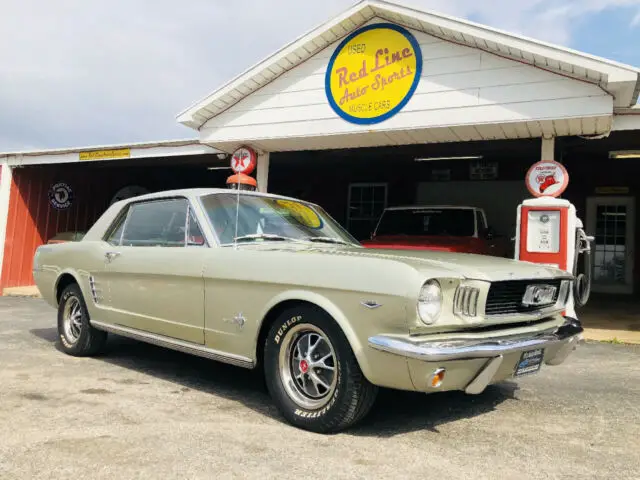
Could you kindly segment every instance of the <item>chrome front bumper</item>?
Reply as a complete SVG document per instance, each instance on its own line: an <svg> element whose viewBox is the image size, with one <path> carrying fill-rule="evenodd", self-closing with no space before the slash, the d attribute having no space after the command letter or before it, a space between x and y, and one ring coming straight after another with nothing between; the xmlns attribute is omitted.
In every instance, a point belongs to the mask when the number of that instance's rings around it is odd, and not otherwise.
<svg viewBox="0 0 640 480"><path fill-rule="evenodd" d="M501 365L505 355L540 348L558 347L554 355L546 359L545 363L549 365L558 365L562 363L582 340L583 328L578 320L566 318L563 325L552 331L534 334L489 338L480 340L474 339L458 339L431 341L413 342L408 339L382 335L373 336L369 338L369 346L380 351L426 362L439 362L472 359L484 359L488 360L474 379L466 386L465 391L472 394L481 393L490 382Z"/></svg>

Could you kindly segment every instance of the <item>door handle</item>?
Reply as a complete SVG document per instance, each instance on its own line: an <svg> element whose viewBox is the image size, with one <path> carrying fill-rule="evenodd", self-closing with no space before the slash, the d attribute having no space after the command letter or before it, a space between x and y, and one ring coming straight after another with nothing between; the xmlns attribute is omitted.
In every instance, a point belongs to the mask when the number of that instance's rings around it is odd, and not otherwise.
<svg viewBox="0 0 640 480"><path fill-rule="evenodd" d="M120 255L120 253L118 252L106 252L105 254L105 258L107 262L109 262L114 261L112 260Z"/></svg>

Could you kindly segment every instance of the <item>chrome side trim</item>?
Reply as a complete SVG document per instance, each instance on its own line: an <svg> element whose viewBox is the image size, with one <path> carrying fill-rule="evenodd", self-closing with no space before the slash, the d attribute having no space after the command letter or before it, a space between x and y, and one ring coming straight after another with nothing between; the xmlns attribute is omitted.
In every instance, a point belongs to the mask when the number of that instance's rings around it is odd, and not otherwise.
<svg viewBox="0 0 640 480"><path fill-rule="evenodd" d="M533 348L545 348L574 341L573 338L580 339L583 329L577 320L567 319L563 325L551 333L540 333L507 337L499 337L475 340L465 339L458 339L418 342L413 342L405 338L383 335L371 336L368 341L370 347L380 351L428 362L434 362L478 358L488 358ZM547 364L555 364L556 358L547 360ZM564 354L564 350L557 352Z"/></svg>
<svg viewBox="0 0 640 480"><path fill-rule="evenodd" d="M471 383L469 383L465 389L465 393L470 394L481 394L491 382L502 363L504 356L500 355L489 361Z"/></svg>
<svg viewBox="0 0 640 480"><path fill-rule="evenodd" d="M171 338L118 325L114 325L92 320L91 323L97 329L143 342L198 356L248 369L252 369L255 365L253 360L249 358L219 351L195 344Z"/></svg>

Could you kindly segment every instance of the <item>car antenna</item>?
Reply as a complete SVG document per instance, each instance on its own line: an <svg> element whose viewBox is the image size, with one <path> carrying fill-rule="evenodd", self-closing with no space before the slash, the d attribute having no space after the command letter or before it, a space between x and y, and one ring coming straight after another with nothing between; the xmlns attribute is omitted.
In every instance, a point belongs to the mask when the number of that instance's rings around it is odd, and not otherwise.
<svg viewBox="0 0 640 480"><path fill-rule="evenodd" d="M239 214L240 192L240 184L238 184L236 189L237 191L236 213L235 225L234 242L234 249L237 250L238 244L237 245L238 229Z"/></svg>

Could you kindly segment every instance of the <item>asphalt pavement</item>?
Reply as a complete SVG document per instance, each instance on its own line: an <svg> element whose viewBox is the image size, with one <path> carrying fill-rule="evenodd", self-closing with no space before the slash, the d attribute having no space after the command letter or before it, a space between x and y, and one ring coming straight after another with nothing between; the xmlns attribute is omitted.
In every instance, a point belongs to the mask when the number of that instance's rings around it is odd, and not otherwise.
<svg viewBox="0 0 640 480"><path fill-rule="evenodd" d="M74 358L61 353L56 346L55 311L39 299L0 297L0 480L47 478L127 479L324 478L501 479L575 478L580 479L640 479L640 346L586 343L563 365L545 368L537 375L489 387L481 396L469 396L458 392L427 395L384 390L371 413L356 429L330 436L312 434L286 425L273 406L258 373L112 336L106 354L96 358Z"/></svg>

